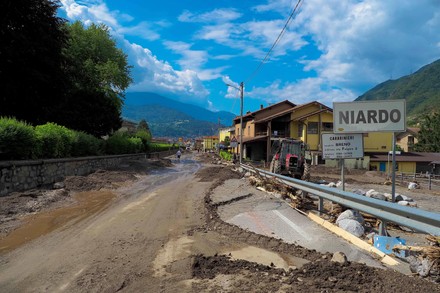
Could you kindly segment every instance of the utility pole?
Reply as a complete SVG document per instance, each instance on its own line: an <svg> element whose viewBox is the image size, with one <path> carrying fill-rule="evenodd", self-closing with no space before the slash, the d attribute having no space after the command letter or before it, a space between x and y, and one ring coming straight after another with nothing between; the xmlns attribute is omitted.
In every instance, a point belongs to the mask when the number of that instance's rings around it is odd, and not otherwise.
<svg viewBox="0 0 440 293"><path fill-rule="evenodd" d="M239 161L240 165L242 163L243 151L243 109L244 89L244 82L241 82L239 86L239 87L229 84L226 83L227 86L234 88L240 91L240 97L241 101L240 110L240 152Z"/></svg>
<svg viewBox="0 0 440 293"><path fill-rule="evenodd" d="M240 84L240 97L241 101L240 114L240 156L239 160L240 164L242 163L243 151L243 108L244 90L244 84L242 81Z"/></svg>

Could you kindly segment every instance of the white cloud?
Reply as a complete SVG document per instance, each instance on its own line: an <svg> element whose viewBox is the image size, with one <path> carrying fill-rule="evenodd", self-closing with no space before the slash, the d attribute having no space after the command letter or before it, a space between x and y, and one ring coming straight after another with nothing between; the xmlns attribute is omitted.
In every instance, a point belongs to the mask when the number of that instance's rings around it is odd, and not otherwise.
<svg viewBox="0 0 440 293"><path fill-rule="evenodd" d="M201 80L211 80L215 79L220 78L223 70L227 68L227 66L224 66L216 68L205 69L203 68L210 58L208 52L203 50L191 50L192 44L187 43L183 42L165 41L164 44L167 48L177 54L181 55L183 57L177 61L182 68L197 71L198 75Z"/></svg>
<svg viewBox="0 0 440 293"><path fill-rule="evenodd" d="M275 103L284 100L288 100L296 104L303 104L315 100L328 106L332 107L332 102L341 101L351 101L356 97L354 92L347 89L341 88L334 86L329 86L328 81L318 78L305 78L307 79L302 79L297 82L289 82L283 83L278 80L273 82L265 87L254 87L249 91L245 92L245 96L263 100L269 103Z"/></svg>
<svg viewBox="0 0 440 293"><path fill-rule="evenodd" d="M228 9L225 8L221 9L215 9L209 12L199 14L195 14L187 10L184 11L178 18L179 21L184 22L191 22L214 23L220 23L229 22L239 18L243 15L232 8Z"/></svg>
<svg viewBox="0 0 440 293"><path fill-rule="evenodd" d="M301 102L317 99L330 106L331 101L352 100L369 88L390 78L394 79L413 72L422 66L439 58L440 18L439 2L435 0L408 1L356 0L345 1L331 0L308 0L303 3L289 30L298 33L302 38L311 39L319 51L318 55L304 56L298 62L304 65L305 70L316 72L317 77L299 80L292 83L274 82L266 87L255 87L248 95L269 99L273 102L288 98L292 95ZM285 0L268 0L266 4L253 7L258 12L278 12L282 14L290 10L297 1ZM299 39L296 37L286 42L285 46L297 48L292 41Z"/></svg>
<svg viewBox="0 0 440 293"><path fill-rule="evenodd" d="M436 28L440 27L439 6L438 1L422 0L417 2L409 1L385 1L375 0L357 1L353 0L342 3L336 0L310 0L305 2L297 19L304 30L304 34L310 34L322 52L318 59L307 62L306 69L317 71L320 77L337 81L344 86L355 86L382 82L391 77L396 78L408 74L422 66L437 59L439 55L437 44L440 40L440 34Z"/></svg>
<svg viewBox="0 0 440 293"><path fill-rule="evenodd" d="M197 75L194 71L188 70L178 71L173 69L171 65L158 59L153 55L151 51L136 44L124 41L124 49L128 54L130 63L135 64L136 70L133 72L135 81L130 88L131 91L151 91L159 93L172 93L174 96L187 101L189 99L196 102L200 102L201 97L203 99L210 93L204 87Z"/></svg>
<svg viewBox="0 0 440 293"><path fill-rule="evenodd" d="M225 84L226 87L227 85L227 92L225 96L227 98L240 98L240 85L236 82L232 81L229 76L225 75L226 76L222 76L222 80Z"/></svg>
<svg viewBox="0 0 440 293"><path fill-rule="evenodd" d="M80 20L86 24L97 23L104 23L109 27L113 36L123 47L124 52L128 55L129 64L133 65L132 72L133 84L129 87L128 91L148 91L166 94L175 98L187 101L191 101L201 105L207 103L206 97L209 93L202 83L196 72L188 69L180 70L176 70L168 63L157 58L150 50L139 45L126 40L125 35L133 35L141 37L148 40L156 40L161 36L151 28L155 25L161 27L169 26L169 22L165 21L160 21L155 23L141 22L133 26L127 27L122 26L119 22L130 20L129 16L125 14L121 14L117 11L110 11L102 0L90 1L81 1L81 5L73 0L61 0L62 7L66 12L68 18L74 20ZM203 54L199 56L200 62L204 62L201 59ZM193 54L192 57L197 57L197 54Z"/></svg>

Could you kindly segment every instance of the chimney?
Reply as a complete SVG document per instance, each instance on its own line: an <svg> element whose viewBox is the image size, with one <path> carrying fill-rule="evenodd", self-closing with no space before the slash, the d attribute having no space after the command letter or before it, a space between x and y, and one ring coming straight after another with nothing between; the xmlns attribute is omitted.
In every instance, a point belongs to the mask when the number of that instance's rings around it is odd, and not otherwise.
<svg viewBox="0 0 440 293"><path fill-rule="evenodd" d="M262 104L260 106L260 110L262 110L264 108Z"/></svg>

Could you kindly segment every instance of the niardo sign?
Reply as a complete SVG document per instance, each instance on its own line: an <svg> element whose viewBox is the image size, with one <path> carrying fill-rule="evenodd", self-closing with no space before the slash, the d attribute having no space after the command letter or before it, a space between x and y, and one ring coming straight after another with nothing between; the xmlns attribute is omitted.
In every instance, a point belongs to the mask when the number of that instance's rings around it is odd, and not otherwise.
<svg viewBox="0 0 440 293"><path fill-rule="evenodd" d="M406 130L406 100L386 100L384 101L352 102L333 103L334 133L352 133L375 132L401 132Z"/></svg>

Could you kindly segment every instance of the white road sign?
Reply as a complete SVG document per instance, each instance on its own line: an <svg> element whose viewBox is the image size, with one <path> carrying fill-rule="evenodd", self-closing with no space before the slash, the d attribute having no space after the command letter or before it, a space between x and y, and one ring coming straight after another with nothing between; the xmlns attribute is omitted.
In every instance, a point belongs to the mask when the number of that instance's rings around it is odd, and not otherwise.
<svg viewBox="0 0 440 293"><path fill-rule="evenodd" d="M357 158L361 158L364 156L363 147L363 135L358 133L359 134L341 134L323 133L322 135L323 155L323 159L336 159Z"/></svg>
<svg viewBox="0 0 440 293"><path fill-rule="evenodd" d="M376 100L378 101L358 102L347 102L333 103L334 133L352 133L375 132L402 132L406 130L406 100Z"/></svg>

